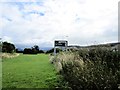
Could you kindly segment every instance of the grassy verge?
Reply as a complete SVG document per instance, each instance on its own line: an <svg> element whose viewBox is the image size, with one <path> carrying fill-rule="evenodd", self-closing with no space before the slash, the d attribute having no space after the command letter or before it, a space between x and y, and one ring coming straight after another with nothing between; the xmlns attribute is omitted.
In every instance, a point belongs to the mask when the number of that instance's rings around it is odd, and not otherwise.
<svg viewBox="0 0 120 90"><path fill-rule="evenodd" d="M3 88L55 88L57 85L57 79L56 72L53 65L51 65L48 59L48 55L43 54L33 55L25 55L21 54L17 57L11 58L7 58L3 59L2 66L3 71L2 74L3 75L2 78L2 82Z"/></svg>

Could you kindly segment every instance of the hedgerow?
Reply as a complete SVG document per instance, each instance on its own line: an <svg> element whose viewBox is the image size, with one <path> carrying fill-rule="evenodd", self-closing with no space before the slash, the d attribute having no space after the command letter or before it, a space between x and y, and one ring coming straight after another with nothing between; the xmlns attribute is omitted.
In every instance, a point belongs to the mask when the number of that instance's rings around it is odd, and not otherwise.
<svg viewBox="0 0 120 90"><path fill-rule="evenodd" d="M58 55L56 60L60 60L58 61L61 62L62 68L60 71L60 73L63 77L66 82L68 83L68 87L69 87L74 90L78 90L82 89L87 90L91 89L102 90L117 90L119 86L120 82L120 55L119 51L114 51L107 49L103 48L105 49L100 48L97 48L93 49L83 49L73 53L73 52L62 53Z"/></svg>

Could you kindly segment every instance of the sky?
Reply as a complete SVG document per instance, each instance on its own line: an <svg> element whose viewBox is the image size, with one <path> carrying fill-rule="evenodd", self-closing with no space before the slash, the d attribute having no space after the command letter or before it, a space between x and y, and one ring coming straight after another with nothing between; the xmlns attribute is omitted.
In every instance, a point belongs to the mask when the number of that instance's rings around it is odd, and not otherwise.
<svg viewBox="0 0 120 90"><path fill-rule="evenodd" d="M17 46L29 46L38 45L41 47L49 47L54 46L54 40L67 40L70 46L71 45L81 45L79 46L88 45L99 44L104 43L117 42L118 40L118 1L120 0L1 0L0 3L0 22L1 20L0 24L0 36L2 39L2 41L7 41L13 43Z"/></svg>

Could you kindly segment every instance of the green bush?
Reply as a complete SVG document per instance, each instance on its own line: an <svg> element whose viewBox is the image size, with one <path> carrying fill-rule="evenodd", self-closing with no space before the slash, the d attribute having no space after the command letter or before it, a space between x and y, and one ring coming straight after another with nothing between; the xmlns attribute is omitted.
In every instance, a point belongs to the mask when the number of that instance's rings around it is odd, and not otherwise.
<svg viewBox="0 0 120 90"><path fill-rule="evenodd" d="M84 49L77 52L79 53L71 53L71 57L70 59L70 54L69 52L69 57L66 56L68 56L67 53L62 55L65 55L63 56L61 61L62 67L62 71L61 73L64 78L64 81L65 79L67 83L68 82L69 87L70 87L74 90L78 90L82 89L87 90L91 89L102 90L117 90L118 88L118 84L120 84L120 53L117 51L112 51L108 49L97 48L95 49L89 49L91 50ZM82 59L84 63L81 64L79 61L81 61Z"/></svg>
<svg viewBox="0 0 120 90"><path fill-rule="evenodd" d="M78 52L79 56L83 58L84 61L89 60L95 62L99 60L102 62L100 63L102 63L106 62L107 64L107 66L110 70L111 68L114 74L116 71L116 70L120 70L120 52L119 51L115 51L109 50L111 49L96 47L98 48L86 50L79 50Z"/></svg>
<svg viewBox="0 0 120 90"><path fill-rule="evenodd" d="M106 63L102 64L101 65L101 61L97 61L96 63L86 61L83 68L80 67L82 66L78 66L78 64L74 61L70 62L64 63L61 65L63 66L63 70L62 75L63 75L65 80L68 81L71 88L76 90L85 89L85 90L88 89L93 89L93 88L98 90L101 89L99 90L110 89L117 89L118 87L117 85L118 81L118 76L119 76L117 72L113 75L112 70L108 71Z"/></svg>

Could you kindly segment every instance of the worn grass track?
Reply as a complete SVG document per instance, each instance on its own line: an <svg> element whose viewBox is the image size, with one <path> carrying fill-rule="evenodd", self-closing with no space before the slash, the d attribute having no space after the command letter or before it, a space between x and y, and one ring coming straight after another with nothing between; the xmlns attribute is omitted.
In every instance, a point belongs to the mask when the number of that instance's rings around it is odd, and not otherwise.
<svg viewBox="0 0 120 90"><path fill-rule="evenodd" d="M2 87L5 88L55 88L53 87L57 86L57 79L56 72L53 65L50 64L48 57L49 56L44 54L32 55L26 55L20 54L18 57L6 59L3 59L2 66Z"/></svg>

